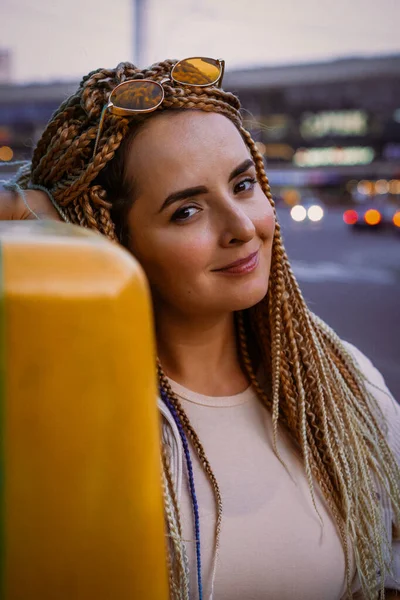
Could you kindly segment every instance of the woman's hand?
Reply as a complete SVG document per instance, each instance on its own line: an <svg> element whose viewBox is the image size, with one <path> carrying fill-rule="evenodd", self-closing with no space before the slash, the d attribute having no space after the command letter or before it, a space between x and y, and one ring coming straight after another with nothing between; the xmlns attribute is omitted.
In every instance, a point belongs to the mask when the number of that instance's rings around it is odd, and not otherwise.
<svg viewBox="0 0 400 600"><path fill-rule="evenodd" d="M15 192L7 191L0 191L0 220L36 220L37 216L41 219L61 220L60 216L45 193L41 191L31 190L24 190L27 205L25 204L21 195Z"/></svg>

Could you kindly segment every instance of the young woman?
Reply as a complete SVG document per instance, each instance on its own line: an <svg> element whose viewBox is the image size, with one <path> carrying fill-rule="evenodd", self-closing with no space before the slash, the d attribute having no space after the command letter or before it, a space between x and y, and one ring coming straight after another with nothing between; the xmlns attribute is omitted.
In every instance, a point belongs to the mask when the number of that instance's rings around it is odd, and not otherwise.
<svg viewBox="0 0 400 600"><path fill-rule="evenodd" d="M125 62L113 70L99 69L83 79L76 93L55 112L36 148L31 163L22 168L12 191L2 195L0 218L59 218L93 229L122 244L141 262L151 286L156 326L161 417L163 425L163 477L170 560L170 582L172 598L337 600L347 598L387 598L400 589L400 412L378 372L361 352L343 341L307 308L285 253L262 158L242 122L238 98L222 90L223 62L207 59L165 61L142 71Z"/></svg>

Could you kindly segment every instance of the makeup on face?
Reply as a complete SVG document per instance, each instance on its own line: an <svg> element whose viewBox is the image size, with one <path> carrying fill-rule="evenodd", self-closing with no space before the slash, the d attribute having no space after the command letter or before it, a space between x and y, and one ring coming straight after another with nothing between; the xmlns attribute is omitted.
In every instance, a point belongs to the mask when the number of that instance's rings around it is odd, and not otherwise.
<svg viewBox="0 0 400 600"><path fill-rule="evenodd" d="M170 194L168 196L164 201L159 211L161 212L173 203L187 200L200 195L209 193L209 189L203 185L192 187L177 191ZM230 174L228 180L228 184L235 179L235 178L244 173L253 167L254 169L254 164L253 160L248 158L236 167Z"/></svg>
<svg viewBox="0 0 400 600"><path fill-rule="evenodd" d="M246 257L229 264L226 266L219 269L215 269L214 272L216 272L231 275L243 275L251 273L256 269L259 263L259 249Z"/></svg>
<svg viewBox="0 0 400 600"><path fill-rule="evenodd" d="M274 226L273 210L257 179L256 166L235 126L224 116L198 111L184 111L175 115L165 114L154 117L133 142L129 158L139 192L129 215L131 250L143 267L157 302L158 315L165 312L195 317L227 313L253 306L267 294Z"/></svg>

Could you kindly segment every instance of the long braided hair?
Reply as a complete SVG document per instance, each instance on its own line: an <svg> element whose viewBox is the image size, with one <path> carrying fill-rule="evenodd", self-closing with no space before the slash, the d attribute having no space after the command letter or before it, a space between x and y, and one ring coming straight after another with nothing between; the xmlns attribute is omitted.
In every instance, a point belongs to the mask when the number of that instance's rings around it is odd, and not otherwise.
<svg viewBox="0 0 400 600"><path fill-rule="evenodd" d="M266 297L255 306L235 315L238 344L244 369L255 390L272 415L274 451L279 458L278 425L283 425L301 450L306 474L315 510L314 481L318 483L334 518L344 548L348 596L351 597L350 553L353 549L364 596L371 600L384 596L384 576L388 571L391 553L374 482L375 477L387 494L400 525L400 470L386 440L382 414L354 359L335 333L307 307L288 260L278 222L275 229L269 288ZM52 117L35 149L30 167L20 175L20 187L41 186L46 187L72 223L96 230L110 239L127 245L126 215L134 192L124 167L124 159L130 141L150 115L128 118L106 114L95 157L93 151L101 113L111 90L126 79L147 78L160 81L170 74L174 61L166 60L141 71L130 63L121 63L114 69L98 69L83 78L76 93L64 102ZM258 181L268 201L274 205L262 158L250 134L243 127L238 97L213 86L203 88L164 83L165 99L158 111L195 109L220 113L230 119L238 129L256 165ZM171 595L175 598L188 598L187 560L182 549L182 535L178 504L168 460L162 452L166 520L170 542L169 566ZM217 507L216 546L218 550L222 514L222 499L217 480L201 443L160 365L158 365L160 392L168 400L186 436L197 453L213 487ZM268 383L261 388L248 347L257 347Z"/></svg>

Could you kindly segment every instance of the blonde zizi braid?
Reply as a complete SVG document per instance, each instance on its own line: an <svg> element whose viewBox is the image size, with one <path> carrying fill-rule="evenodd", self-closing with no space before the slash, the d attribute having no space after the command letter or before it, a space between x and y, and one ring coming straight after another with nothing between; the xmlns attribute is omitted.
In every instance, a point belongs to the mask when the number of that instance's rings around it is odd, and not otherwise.
<svg viewBox="0 0 400 600"><path fill-rule="evenodd" d="M162 479L164 498L164 509L167 534L169 541L169 548L168 557L169 585L172 597L178 600L189 600L189 572L188 561L182 535L182 528L176 491L174 487L173 480L168 457L165 448L162 448Z"/></svg>
<svg viewBox="0 0 400 600"><path fill-rule="evenodd" d="M247 339L242 316L238 317L238 334L244 365L252 382L260 397L272 411L274 426L277 422L276 412L301 447L308 481L315 508L312 476L316 479L334 516L345 552L347 589L351 598L350 558L349 539L352 543L365 598L384 597L384 573L388 571L390 561L383 558L391 554L380 508L376 502L375 487L371 472L371 464L380 465L383 469L376 469L373 474L381 483L391 499L398 520L400 515L400 470L386 441L382 427L376 416L380 411L376 401L366 388L364 377L336 334L310 312L305 303L288 261L278 230L275 235L269 292L266 299L248 311L252 322L252 336L260 332L258 343L262 345L262 338L268 323L260 305L268 306L269 334L271 342L272 399L266 395L257 382L247 350ZM248 132L242 132L258 169L260 183L266 196L270 197L270 190L260 155ZM277 455L277 429L274 427L274 445ZM281 324L281 335L275 335L277 323ZM382 577L377 579L378 567Z"/></svg>
<svg viewBox="0 0 400 600"><path fill-rule="evenodd" d="M301 453L312 500L316 512L315 483L320 488L334 519L344 549L348 598L351 598L350 553L352 549L364 596L369 600L384 598L384 578L388 572L391 555L375 485L377 480L391 502L399 528L400 524L400 470L387 443L382 415L375 399L366 386L365 377L337 335L307 307L291 268L277 222L274 234L269 290L266 297L255 306L237 315L237 337L244 369L261 400L271 413L273 429L273 448L279 459L279 426L283 425ZM25 189L33 185L46 187L71 222L97 231L115 241L123 241L118 215L129 206L126 189L114 190L124 178L124 147L144 122L158 112L189 109L218 113L230 119L239 131L255 163L258 181L268 201L274 205L262 158L249 132L243 128L240 103L236 96L213 86L203 88L164 83L165 99L160 109L143 117L125 118L106 113L95 157L93 153L101 113L111 90L126 79L149 78L159 82L169 76L174 61L166 60L141 71L130 63L121 63L114 69L98 69L83 78L76 93L64 102L52 117L36 147L30 166L21 170L18 184ZM183 547L178 503L168 460L162 451L164 502L170 553L169 565L171 598L188 599L188 573L187 560ZM215 531L216 545L214 576L222 522L222 498L218 483L200 440L158 364L159 385L173 406L214 490L217 514ZM267 382L263 387L258 381L249 351L249 347L256 347ZM117 175L110 185L113 168Z"/></svg>

